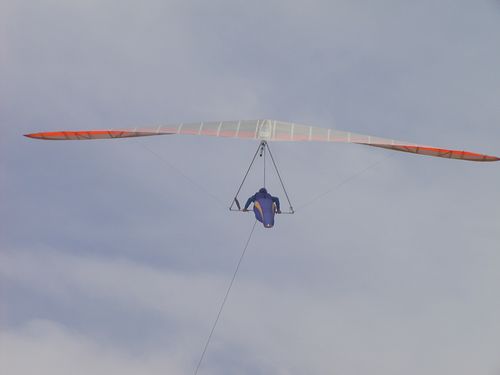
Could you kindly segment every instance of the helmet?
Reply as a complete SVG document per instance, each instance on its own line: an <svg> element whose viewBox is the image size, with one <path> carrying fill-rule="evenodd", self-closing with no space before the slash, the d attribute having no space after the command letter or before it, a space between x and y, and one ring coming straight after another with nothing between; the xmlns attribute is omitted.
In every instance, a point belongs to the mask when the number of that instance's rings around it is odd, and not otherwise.
<svg viewBox="0 0 500 375"><path fill-rule="evenodd" d="M267 192L266 188L261 188L259 191L259 193L267 194Z"/></svg>

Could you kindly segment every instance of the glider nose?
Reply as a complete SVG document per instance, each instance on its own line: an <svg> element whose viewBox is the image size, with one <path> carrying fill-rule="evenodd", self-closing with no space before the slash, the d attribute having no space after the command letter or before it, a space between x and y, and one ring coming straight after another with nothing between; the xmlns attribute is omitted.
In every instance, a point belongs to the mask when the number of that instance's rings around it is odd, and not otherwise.
<svg viewBox="0 0 500 375"><path fill-rule="evenodd" d="M263 225L265 226L263 227L268 228L272 228L273 226L273 224L267 223Z"/></svg>

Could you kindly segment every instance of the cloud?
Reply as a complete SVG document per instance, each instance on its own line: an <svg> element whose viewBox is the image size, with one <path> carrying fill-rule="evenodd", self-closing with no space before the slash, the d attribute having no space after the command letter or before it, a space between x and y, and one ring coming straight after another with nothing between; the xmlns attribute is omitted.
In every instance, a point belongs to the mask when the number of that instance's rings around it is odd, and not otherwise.
<svg viewBox="0 0 500 375"><path fill-rule="evenodd" d="M99 374L119 373L124 374L158 374L167 372L171 374L185 374L185 369L179 368L179 358L171 357L164 355L150 355L143 357L132 357L89 339L55 323L47 321L34 320L21 329L14 331L3 331L0 341L2 369L14 374L35 374L48 371L54 374L86 374L90 373Z"/></svg>
<svg viewBox="0 0 500 375"><path fill-rule="evenodd" d="M35 130L120 127L184 121L271 117L424 143L498 153L499 120L497 67L500 57L495 43L500 32L498 7L488 1L398 2L389 0L375 3L344 1L229 2L225 1L75 2L1 3L0 166L1 170L0 241L1 329L0 369L11 374L50 373L189 373L193 369L252 221L251 216L233 215L206 191L229 203L257 144L191 137L163 137L117 142L35 142L20 135ZM272 144L295 208L326 191L331 193L289 216L280 216L273 232L258 228L202 369L203 373L234 374L364 373L383 374L491 373L498 369L497 272L499 265L498 166L455 162L344 145ZM241 196L250 195L261 183L261 171L253 173ZM339 188L334 188L377 160L382 162ZM270 189L282 195L276 180L269 176ZM161 156L168 164L146 151L143 144Z"/></svg>

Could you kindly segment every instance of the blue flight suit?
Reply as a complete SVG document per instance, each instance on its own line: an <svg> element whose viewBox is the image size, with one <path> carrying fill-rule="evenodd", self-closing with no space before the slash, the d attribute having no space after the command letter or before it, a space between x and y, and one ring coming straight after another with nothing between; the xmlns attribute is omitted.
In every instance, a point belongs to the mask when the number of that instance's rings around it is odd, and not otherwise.
<svg viewBox="0 0 500 375"><path fill-rule="evenodd" d="M261 188L259 191L248 199L243 210L247 210L251 203L254 203L253 209L256 218L259 222L263 223L264 227L269 228L274 227L274 219L275 213L281 213L280 208L280 203L278 198L270 195L265 188Z"/></svg>

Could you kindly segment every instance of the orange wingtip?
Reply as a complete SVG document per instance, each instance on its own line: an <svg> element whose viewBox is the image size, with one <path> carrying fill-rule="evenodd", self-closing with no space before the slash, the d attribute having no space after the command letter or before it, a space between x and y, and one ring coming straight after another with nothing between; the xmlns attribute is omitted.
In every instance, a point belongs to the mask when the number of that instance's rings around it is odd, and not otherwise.
<svg viewBox="0 0 500 375"><path fill-rule="evenodd" d="M50 140L84 140L99 139L116 138L120 138L144 135L137 132L121 130L92 130L88 131L67 131L45 132L25 134L24 136L35 139Z"/></svg>
<svg viewBox="0 0 500 375"><path fill-rule="evenodd" d="M41 137L40 136L38 133L32 133L30 134L24 134L25 137L34 138L36 139Z"/></svg>
<svg viewBox="0 0 500 375"><path fill-rule="evenodd" d="M471 161L480 162L491 162L500 161L499 157L483 154L465 151L445 149L433 147L399 143L387 144L363 143L363 144L375 147L379 147L399 151L424 155L437 157Z"/></svg>

